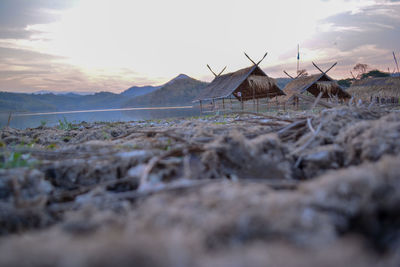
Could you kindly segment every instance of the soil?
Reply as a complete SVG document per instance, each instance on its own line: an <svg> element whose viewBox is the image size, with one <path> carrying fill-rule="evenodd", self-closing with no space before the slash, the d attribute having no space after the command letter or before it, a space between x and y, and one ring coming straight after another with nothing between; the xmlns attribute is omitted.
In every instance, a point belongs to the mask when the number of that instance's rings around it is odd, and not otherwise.
<svg viewBox="0 0 400 267"><path fill-rule="evenodd" d="M0 266L277 266L400 266L400 111L393 109L343 107L322 110L317 113L308 112L271 114L256 114L246 113L194 118L136 122L80 124L67 129L44 127L21 130L5 128L0 131L0 160L5 163L0 171Z"/></svg>

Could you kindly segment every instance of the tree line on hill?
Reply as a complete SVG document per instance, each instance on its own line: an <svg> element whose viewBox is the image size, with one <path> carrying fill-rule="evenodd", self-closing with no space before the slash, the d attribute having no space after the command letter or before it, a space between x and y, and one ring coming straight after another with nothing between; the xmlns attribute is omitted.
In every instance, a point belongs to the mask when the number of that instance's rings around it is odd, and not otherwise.
<svg viewBox="0 0 400 267"><path fill-rule="evenodd" d="M349 87L353 84L352 83L358 80L362 80L368 78L387 77L391 77L390 73L381 71L377 69L373 69L371 70L369 66L366 64L358 63L353 67L352 71L350 71L352 78L343 79L338 81L339 85L343 87Z"/></svg>

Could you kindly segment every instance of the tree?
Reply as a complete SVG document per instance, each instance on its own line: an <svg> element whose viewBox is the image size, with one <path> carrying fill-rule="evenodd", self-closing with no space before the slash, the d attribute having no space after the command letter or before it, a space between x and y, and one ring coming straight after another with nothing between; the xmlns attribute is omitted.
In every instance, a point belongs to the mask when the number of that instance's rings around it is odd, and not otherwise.
<svg viewBox="0 0 400 267"><path fill-rule="evenodd" d="M307 73L306 69L302 69L297 72L298 77L303 77L308 76L308 71Z"/></svg>
<svg viewBox="0 0 400 267"><path fill-rule="evenodd" d="M369 67L367 64L358 63L353 67L353 71L355 71L356 75L355 77L352 72L351 72L354 78L357 79L361 79L362 77L367 71Z"/></svg>
<svg viewBox="0 0 400 267"><path fill-rule="evenodd" d="M347 88L350 87L353 81L353 79L348 78L346 79L338 80L338 84L343 87Z"/></svg>
<svg viewBox="0 0 400 267"><path fill-rule="evenodd" d="M376 77L388 77L391 75L388 73L386 73L376 69L374 70L372 70L367 73L364 73L361 78L362 79Z"/></svg>

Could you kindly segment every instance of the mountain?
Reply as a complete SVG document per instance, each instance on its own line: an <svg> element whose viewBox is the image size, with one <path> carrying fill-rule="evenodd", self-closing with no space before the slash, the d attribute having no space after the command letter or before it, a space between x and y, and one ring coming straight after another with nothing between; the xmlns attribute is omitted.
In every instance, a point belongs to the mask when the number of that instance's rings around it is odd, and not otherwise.
<svg viewBox="0 0 400 267"><path fill-rule="evenodd" d="M41 90L32 93L30 94L39 95L49 94L60 95L92 95L96 93L94 92L79 92L61 91L55 91Z"/></svg>
<svg viewBox="0 0 400 267"><path fill-rule="evenodd" d="M133 86L126 90L121 93L121 95L132 97L134 97L144 95L152 92L161 88L163 86Z"/></svg>
<svg viewBox="0 0 400 267"><path fill-rule="evenodd" d="M47 101L41 98L42 95L37 95L22 93L18 93L0 92L0 111L30 111L34 112L45 111L57 111L56 101ZM55 98L58 96L51 95Z"/></svg>
<svg viewBox="0 0 400 267"><path fill-rule="evenodd" d="M37 94L0 92L0 111L27 112L44 112L63 111L119 108L124 107L176 105L189 104L197 96L201 89L205 87L206 83L194 79L184 74L181 74L176 77L164 85L159 87L153 86L133 87L120 94L116 94L109 92L101 92L88 95L82 95L71 93L58 94L42 92Z"/></svg>
<svg viewBox="0 0 400 267"><path fill-rule="evenodd" d="M181 74L176 77L167 83L159 89L151 93L130 99L123 104L124 107L149 106L181 105L186 104L191 104L191 103L199 93L207 84L207 83L194 79L184 74Z"/></svg>
<svg viewBox="0 0 400 267"><path fill-rule="evenodd" d="M185 74L180 74L165 84L166 85L174 83L176 81L188 79L194 79Z"/></svg>
<svg viewBox="0 0 400 267"><path fill-rule="evenodd" d="M293 79L290 78L277 78L275 79L279 88L283 90L288 83Z"/></svg>
<svg viewBox="0 0 400 267"><path fill-rule="evenodd" d="M0 111L18 111L41 112L63 111L96 109L115 108L121 107L121 104L126 101L126 97L121 95L105 92L96 93L93 95L82 95L84 96L73 94L60 95L50 94L44 94L38 95L34 94L16 93L0 92Z"/></svg>
<svg viewBox="0 0 400 267"><path fill-rule="evenodd" d="M121 94L127 96L134 97L143 95L154 92L155 91L169 84L173 83L178 80L186 79L190 79L190 77L184 74L180 74L165 84L160 86L134 86L122 92Z"/></svg>

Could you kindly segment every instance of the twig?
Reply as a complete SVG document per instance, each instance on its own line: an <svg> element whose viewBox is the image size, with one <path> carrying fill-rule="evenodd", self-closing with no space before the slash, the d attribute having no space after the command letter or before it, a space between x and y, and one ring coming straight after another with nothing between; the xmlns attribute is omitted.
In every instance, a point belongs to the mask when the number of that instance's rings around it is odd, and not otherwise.
<svg viewBox="0 0 400 267"><path fill-rule="evenodd" d="M312 111L319 102L323 94L323 92L320 92L318 96L314 102L311 108Z"/></svg>
<svg viewBox="0 0 400 267"><path fill-rule="evenodd" d="M146 131L136 130L133 132L131 132L122 136L117 137L111 140L113 140L113 141L131 136L133 134L137 134L154 135L161 134L176 140L187 144L191 144L191 142L179 136L172 134L171 135L171 130L163 131L156 131L154 130L150 131Z"/></svg>
<svg viewBox="0 0 400 267"><path fill-rule="evenodd" d="M203 152L204 150L202 147L198 146L194 146L192 147L184 148L180 148L174 149L162 155L155 157L154 157L149 161L142 174L140 180L140 185L143 185L147 183L149 175L154 168L159 162L159 161L168 157L175 156L180 156L184 155L184 151L191 152Z"/></svg>
<svg viewBox="0 0 400 267"><path fill-rule="evenodd" d="M295 121L288 119L286 119L282 118L273 116L260 113L248 112L244 111L240 111L236 113L241 114L245 114L257 116L270 119L274 120L283 121L291 123Z"/></svg>
<svg viewBox="0 0 400 267"><path fill-rule="evenodd" d="M239 119L234 121L239 122L251 123L260 125L265 126L271 126L271 127L275 126L279 127L286 126L281 124L283 124L286 122L276 122L278 121L272 122L274 121L268 122L263 122L255 120L247 120Z"/></svg>
<svg viewBox="0 0 400 267"><path fill-rule="evenodd" d="M353 106L352 105L353 99L354 101L354 96L352 96L348 104L349 107Z"/></svg>
<svg viewBox="0 0 400 267"><path fill-rule="evenodd" d="M368 111L369 110L374 106L374 101L371 101L371 102L368 107Z"/></svg>
<svg viewBox="0 0 400 267"><path fill-rule="evenodd" d="M161 188L154 188L146 190L139 191L135 191L119 193L115 194L116 199L129 199L133 200L142 197L150 196L151 195L157 193L172 191L186 189L192 189L196 187L207 185L213 183L220 183L224 181L222 180L218 180L214 179L212 180L206 179L208 180L185 180L184 182L180 181L174 182L176 183L167 184Z"/></svg>
<svg viewBox="0 0 400 267"><path fill-rule="evenodd" d="M307 142L297 149L296 149L290 153L293 154L291 155L296 154L302 151L308 147L316 137L319 133L322 127L322 123L320 123L317 129L314 133L308 140Z"/></svg>
<svg viewBox="0 0 400 267"><path fill-rule="evenodd" d="M301 162L303 158L303 157L301 154L296 161L295 166L294 164L295 168L299 168Z"/></svg>
<svg viewBox="0 0 400 267"><path fill-rule="evenodd" d="M300 127L305 125L304 124L307 122L304 120L300 120L295 122L294 122L291 124L278 131L279 136L280 135L282 135L286 132L293 129L294 128Z"/></svg>
<svg viewBox="0 0 400 267"><path fill-rule="evenodd" d="M73 156L74 159L81 158L94 158L98 159L105 158L109 158L109 156L102 154L98 154L76 151L49 151L36 149L28 148L12 148L8 147L6 148L2 148L1 147L0 152L7 151L21 153L25 154L26 153L33 154L31 155L37 156L45 158L43 159L51 158L52 161L57 160L57 157Z"/></svg>
<svg viewBox="0 0 400 267"><path fill-rule="evenodd" d="M310 130L313 134L315 134L315 130L312 125L311 122L311 118L307 118L307 124Z"/></svg>
<svg viewBox="0 0 400 267"><path fill-rule="evenodd" d="M262 184L271 187L272 189L279 190L284 190L284 189L288 190L292 190L296 189L299 183L300 182L294 181L296 180L270 179L239 179L235 182L237 183L246 184Z"/></svg>
<svg viewBox="0 0 400 267"><path fill-rule="evenodd" d="M125 178L117 179L94 184L92 185L84 186L80 186L76 189L52 194L50 200L52 202L58 202L62 200L63 199L73 199L79 195L86 193L92 190L97 187L107 187L112 186L119 183L130 182L134 181L135 178L131 177L127 177Z"/></svg>
<svg viewBox="0 0 400 267"><path fill-rule="evenodd" d="M225 180L218 180L214 179L212 180L189 181L181 182L183 181L174 182L176 183L167 184L161 188L154 188L146 190L138 191L133 191L111 194L108 195L114 198L110 201L120 201L121 199L130 200L134 200L145 197L150 196L156 193L168 192L171 191L187 189L192 189L201 186L213 183L220 183ZM73 209L79 207L79 203L73 201L65 203L54 203L48 206L49 211L54 212L62 212Z"/></svg>
<svg viewBox="0 0 400 267"><path fill-rule="evenodd" d="M8 117L7 126L8 127L9 127L12 117L12 112L10 112Z"/></svg>
<svg viewBox="0 0 400 267"><path fill-rule="evenodd" d="M114 137L116 138L110 139L113 141L126 138L127 137L128 137L133 134L136 133L137 130L133 131L132 131L120 136Z"/></svg>
<svg viewBox="0 0 400 267"><path fill-rule="evenodd" d="M189 190L197 188L203 186L211 184L225 183L254 184L260 184L265 185L273 189L278 190L294 190L298 187L298 182L293 180L269 179L270 180L250 179L240 179L236 181L228 181L225 179L220 179L192 180L185 180L187 179L166 184L160 188L160 187L139 191L132 191L110 194L107 196L112 197L111 201L130 200L130 201L150 196L157 193L171 192L175 191L184 190ZM49 211L54 212L62 212L73 209L79 207L79 204L73 201L65 203L53 203L48 206Z"/></svg>

